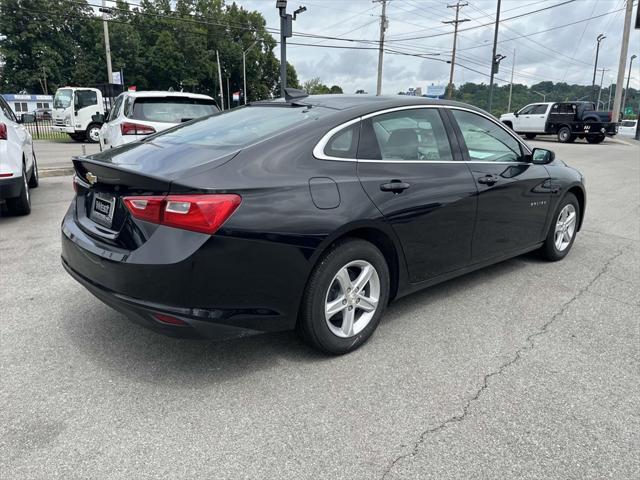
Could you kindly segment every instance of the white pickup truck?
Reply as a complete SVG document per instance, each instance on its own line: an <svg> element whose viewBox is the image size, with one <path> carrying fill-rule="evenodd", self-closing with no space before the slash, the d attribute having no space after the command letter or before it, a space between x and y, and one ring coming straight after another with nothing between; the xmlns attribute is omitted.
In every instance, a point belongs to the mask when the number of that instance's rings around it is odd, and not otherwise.
<svg viewBox="0 0 640 480"><path fill-rule="evenodd" d="M500 121L511 128L517 133L525 135L527 139L533 139L538 134L557 135L558 141L564 143L574 142L578 138L584 138L591 144L601 143L607 135L615 135L617 131L617 124L611 121L611 112L596 111L593 102L575 102L547 102L530 104L515 112L506 114L500 116Z"/></svg>

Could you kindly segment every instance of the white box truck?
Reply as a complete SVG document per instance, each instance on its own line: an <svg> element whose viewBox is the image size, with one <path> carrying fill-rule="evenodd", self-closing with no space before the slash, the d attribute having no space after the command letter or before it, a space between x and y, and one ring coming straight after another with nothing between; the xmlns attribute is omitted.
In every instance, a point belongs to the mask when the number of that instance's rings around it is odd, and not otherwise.
<svg viewBox="0 0 640 480"><path fill-rule="evenodd" d="M52 113L53 131L67 133L74 141L88 141L94 143L99 142L99 132L105 118L105 106L102 92L95 88L83 87L62 87L57 90L53 102L53 109Z"/></svg>

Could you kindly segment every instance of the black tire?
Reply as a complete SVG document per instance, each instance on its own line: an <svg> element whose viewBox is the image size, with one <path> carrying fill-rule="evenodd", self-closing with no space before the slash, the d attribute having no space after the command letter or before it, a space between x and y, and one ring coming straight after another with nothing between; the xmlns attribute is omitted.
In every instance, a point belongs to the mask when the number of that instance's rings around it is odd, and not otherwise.
<svg viewBox="0 0 640 480"><path fill-rule="evenodd" d="M531 133L526 133L525 135L526 139L532 140L535 139L536 135L537 134Z"/></svg>
<svg viewBox="0 0 640 480"><path fill-rule="evenodd" d="M38 169L37 162L34 152L33 154L33 167L30 178L29 179L28 186L31 188L37 188L39 184L39 174Z"/></svg>
<svg viewBox="0 0 640 480"><path fill-rule="evenodd" d="M513 126L511 122L503 122L509 129L513 130Z"/></svg>
<svg viewBox="0 0 640 480"><path fill-rule="evenodd" d="M86 132L86 138L87 142L92 143L98 143L99 141L99 136L98 138L100 127L101 129L101 125L97 123L92 123L87 127ZM98 132L94 134L94 132Z"/></svg>
<svg viewBox="0 0 640 480"><path fill-rule="evenodd" d="M76 142L84 142L85 138L85 134L83 133L77 134L79 133L70 133L72 134L68 134L70 138Z"/></svg>
<svg viewBox="0 0 640 480"><path fill-rule="evenodd" d="M593 144L598 144L603 142L605 138L605 135L600 134L602 135L591 135L586 137L588 143Z"/></svg>
<svg viewBox="0 0 640 480"><path fill-rule="evenodd" d="M540 250L543 257L550 261L558 261L564 258L570 251L575 240L577 233L578 225L580 225L581 217L582 213L579 204L575 195L571 193L567 193L559 203L557 208L552 218L548 233L544 243ZM567 205L572 205L576 212L574 230L568 245L560 250L556 245L556 227L560 215Z"/></svg>
<svg viewBox="0 0 640 480"><path fill-rule="evenodd" d="M578 137L577 135L573 134L572 134L568 140L567 143L571 143L575 142L575 141Z"/></svg>
<svg viewBox="0 0 640 480"><path fill-rule="evenodd" d="M378 326L389 299L389 269L383 254L372 244L362 239L347 239L336 244L319 261L309 278L302 301L297 327L298 332L305 342L324 353L336 355L346 354L358 348L368 340ZM379 280L379 294L377 306L371 318L361 331L349 337L340 337L331 330L325 317L325 303L339 283L336 279L337 273L350 263L357 261L364 261L374 268ZM346 308L353 309L353 315L360 319L366 313L353 303L353 298L359 299L352 293L349 305L343 308L344 313ZM345 321L341 311L328 320L334 321L339 314L341 323ZM336 325L334 329L341 328Z"/></svg>
<svg viewBox="0 0 640 480"><path fill-rule="evenodd" d="M6 199L7 208L10 214L15 215L26 215L30 213L31 209L30 196L26 170L23 164L22 179L22 187L18 197Z"/></svg>
<svg viewBox="0 0 640 480"><path fill-rule="evenodd" d="M570 138L571 138L571 131L569 127L565 126L563 126L558 130L557 135L558 141L561 143L568 143Z"/></svg>

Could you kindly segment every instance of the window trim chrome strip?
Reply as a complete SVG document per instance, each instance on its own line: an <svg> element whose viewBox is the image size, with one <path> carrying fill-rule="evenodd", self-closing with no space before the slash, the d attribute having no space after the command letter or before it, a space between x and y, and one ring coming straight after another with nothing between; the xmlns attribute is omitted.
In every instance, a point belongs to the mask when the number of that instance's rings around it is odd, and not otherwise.
<svg viewBox="0 0 640 480"><path fill-rule="evenodd" d="M527 153L531 154L533 152L526 143L516 135L511 132L503 125L488 114L471 109L457 106L445 105L406 105L386 109L364 115L345 122L333 128L326 133L315 146L313 150L313 155L316 159L323 160L350 162L375 163L401 163L405 164L422 163L433 163L446 164L450 163L461 164L501 164L530 165L530 162L499 162L466 160L434 160L368 159L346 158L332 156L324 154L324 149L331 138L340 131L360 121L380 115L397 111L434 108L439 109L453 109L470 112L485 118L500 127L520 144Z"/></svg>

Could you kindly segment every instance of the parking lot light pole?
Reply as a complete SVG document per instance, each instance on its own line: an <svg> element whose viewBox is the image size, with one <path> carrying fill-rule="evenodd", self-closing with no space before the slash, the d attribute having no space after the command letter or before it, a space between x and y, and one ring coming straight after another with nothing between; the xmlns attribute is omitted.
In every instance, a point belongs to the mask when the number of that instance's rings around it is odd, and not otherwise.
<svg viewBox="0 0 640 480"><path fill-rule="evenodd" d="M547 94L543 93L533 90L531 90L532 92L537 94L543 97L543 103L546 102L546 95Z"/></svg>

